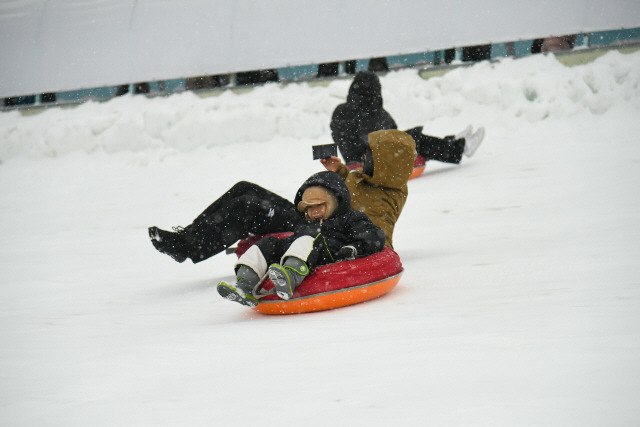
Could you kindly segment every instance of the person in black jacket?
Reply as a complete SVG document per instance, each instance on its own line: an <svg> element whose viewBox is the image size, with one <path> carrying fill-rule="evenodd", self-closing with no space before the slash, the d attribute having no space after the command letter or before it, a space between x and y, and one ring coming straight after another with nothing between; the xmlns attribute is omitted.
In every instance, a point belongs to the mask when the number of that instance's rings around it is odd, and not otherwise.
<svg viewBox="0 0 640 427"><path fill-rule="evenodd" d="M333 171L323 171L315 174L305 181L297 192L294 203L301 218L295 228L292 236L282 239L272 236L262 238L239 258L235 266L236 274L236 284L230 284L223 281L218 284L217 289L221 296L248 306L256 306L258 302L257 288L267 274L275 286L275 293L284 300L291 298L295 289L314 268L322 265L374 254L382 250L385 245L385 235L382 229L373 224L363 212L355 211L351 208L351 196L343 178Z"/></svg>
<svg viewBox="0 0 640 427"><path fill-rule="evenodd" d="M380 81L374 72L362 71L356 75L348 91L347 102L337 106L333 112L330 125L332 138L337 145L342 156L347 166L362 164L368 134L378 130L398 129L397 125L393 118L383 107L383 101ZM482 127L472 134L472 129L469 125L465 130L454 136L448 136L441 138L422 134L423 126L404 131L412 136L416 143L416 152L426 160L433 160L450 163L460 163L463 155L472 156L484 137L484 131Z"/></svg>

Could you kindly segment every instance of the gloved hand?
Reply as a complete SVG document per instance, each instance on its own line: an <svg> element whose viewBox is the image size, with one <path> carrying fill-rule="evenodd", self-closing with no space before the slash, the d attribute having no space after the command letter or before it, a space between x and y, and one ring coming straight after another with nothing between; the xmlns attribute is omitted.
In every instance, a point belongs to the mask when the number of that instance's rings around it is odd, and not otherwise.
<svg viewBox="0 0 640 427"><path fill-rule="evenodd" d="M357 254L357 249L353 246L345 246L341 248L338 251L334 256L337 262L348 260L354 260Z"/></svg>

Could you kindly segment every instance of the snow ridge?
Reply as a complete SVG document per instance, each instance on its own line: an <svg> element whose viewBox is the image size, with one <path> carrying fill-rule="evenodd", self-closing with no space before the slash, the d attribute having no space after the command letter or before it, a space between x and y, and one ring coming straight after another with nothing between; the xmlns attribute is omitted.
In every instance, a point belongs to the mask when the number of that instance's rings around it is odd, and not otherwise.
<svg viewBox="0 0 640 427"><path fill-rule="evenodd" d="M88 102L72 108L53 108L34 115L24 115L18 111L0 113L0 162L19 155L35 159L60 156L74 151L114 153L124 151L135 152L152 149L188 151L233 143L266 142L281 137L316 139L327 136L330 116L335 106L344 101L350 80L335 80L326 87L304 83L285 85L270 84L242 93L225 90L217 96L202 97L190 92L155 98L130 95L105 102ZM464 111L471 111L478 117L488 114L500 114L516 127L521 117L532 123L552 118L560 119L584 113L599 115L611 110L621 103L627 103L640 110L640 52L625 55L613 50L589 64L569 68L557 61L553 55L537 55L516 60L508 58L495 63L484 62L452 70L443 76L424 80L413 70L394 71L381 79L386 107L397 120L400 128L429 124L443 118L454 118ZM412 78L412 85L403 84Z"/></svg>

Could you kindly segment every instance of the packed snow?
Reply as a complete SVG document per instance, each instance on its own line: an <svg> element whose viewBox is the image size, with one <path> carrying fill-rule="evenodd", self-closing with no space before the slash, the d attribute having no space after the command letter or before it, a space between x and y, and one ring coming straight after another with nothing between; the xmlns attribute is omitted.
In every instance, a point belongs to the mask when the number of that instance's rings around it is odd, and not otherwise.
<svg viewBox="0 0 640 427"><path fill-rule="evenodd" d="M333 109L346 98L348 78L324 84L271 84L248 91L224 91L208 96L188 92L165 97L131 96L28 114L15 111L0 113L0 424L8 426L143 426L350 425L627 426L640 424L640 193L640 52L625 54L613 51L589 64L568 68L548 54L457 68L440 77L421 79L415 70L394 71L381 78L385 106L403 129L423 124L426 133L442 136L458 132L468 124L486 127L486 138L475 155L456 166L429 161L424 175L409 182L409 198L395 232L394 243L406 269L396 289L380 299L340 309L304 315L264 316L218 296L215 283L232 279L234 256L221 254L199 264L177 263L152 247L146 227L185 226L237 180L253 181L291 199L301 182L323 167L311 158L311 145L331 142L329 122Z"/></svg>

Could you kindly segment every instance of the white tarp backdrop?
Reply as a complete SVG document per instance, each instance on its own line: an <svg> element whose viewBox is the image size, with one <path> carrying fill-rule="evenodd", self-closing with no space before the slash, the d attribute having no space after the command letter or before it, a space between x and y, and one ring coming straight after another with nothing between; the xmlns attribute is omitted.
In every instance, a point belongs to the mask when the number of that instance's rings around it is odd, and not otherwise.
<svg viewBox="0 0 640 427"><path fill-rule="evenodd" d="M639 27L640 23L640 0L538 0L531 2L511 0L412 0L373 2L362 0L289 1L285 0L0 0L0 97L166 79L428 51L453 47L592 31Z"/></svg>

